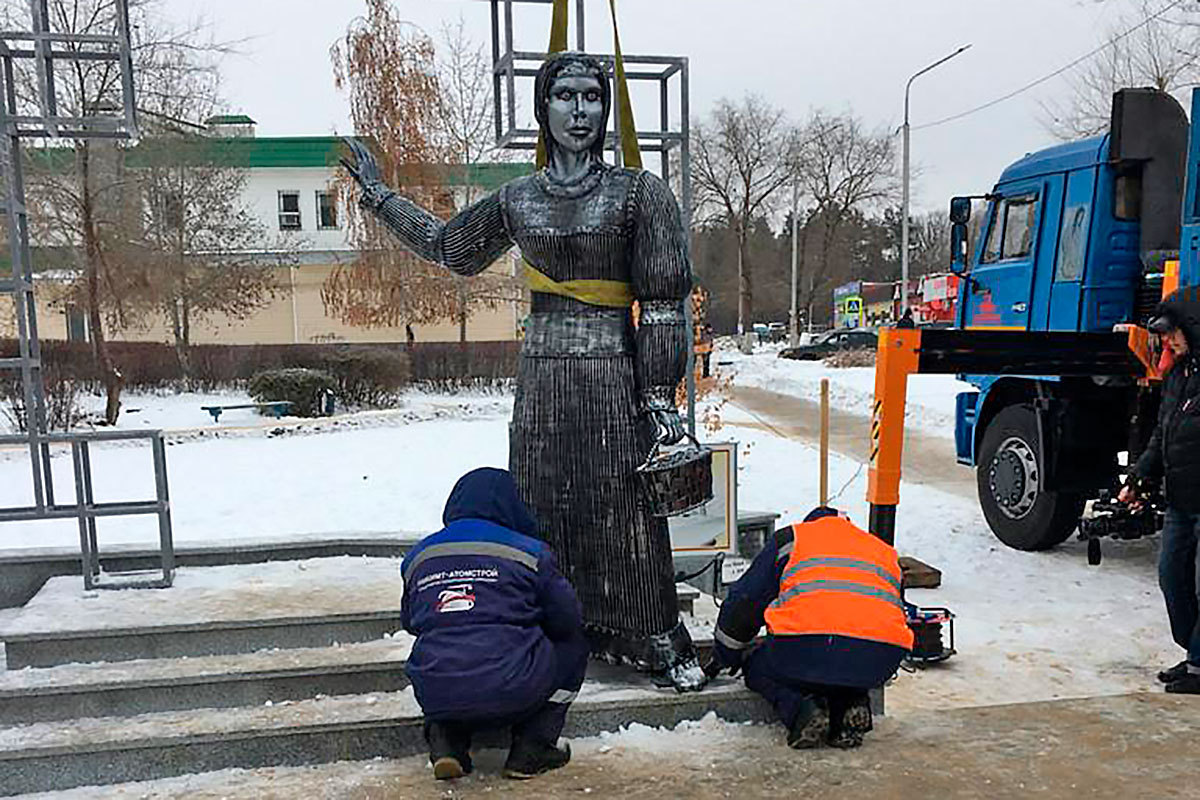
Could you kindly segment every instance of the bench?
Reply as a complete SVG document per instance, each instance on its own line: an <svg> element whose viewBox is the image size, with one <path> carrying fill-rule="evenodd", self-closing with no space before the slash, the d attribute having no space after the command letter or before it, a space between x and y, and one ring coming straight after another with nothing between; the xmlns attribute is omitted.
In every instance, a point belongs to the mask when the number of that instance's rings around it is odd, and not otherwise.
<svg viewBox="0 0 1200 800"><path fill-rule="evenodd" d="M252 408L262 410L264 409L278 419L282 417L290 408L294 404L290 401L271 401L260 403L234 404L224 405L202 406L201 408L212 416L214 422L218 422L221 413L227 410L245 409Z"/></svg>

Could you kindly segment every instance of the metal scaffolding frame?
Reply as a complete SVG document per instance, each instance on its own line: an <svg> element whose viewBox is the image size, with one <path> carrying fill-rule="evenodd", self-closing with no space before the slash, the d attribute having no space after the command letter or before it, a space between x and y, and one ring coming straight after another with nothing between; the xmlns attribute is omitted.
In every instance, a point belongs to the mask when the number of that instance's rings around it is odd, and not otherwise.
<svg viewBox="0 0 1200 800"><path fill-rule="evenodd" d="M12 268L10 277L0 279L0 291L12 297L18 337L18 357L0 358L0 370L15 370L21 373L26 432L0 437L0 447L27 445L32 471L33 506L0 507L0 522L78 519L84 588L170 587L175 570L164 442L161 430L50 433L47 421L22 162L22 139L83 138L133 139L137 132L127 0L115 0L114 32L108 35L57 33L52 30L46 0L29 0L31 31L0 31L0 136L4 137L0 178L5 182L4 211L7 220ZM161 577L133 576L102 576L97 539L97 518L130 515L157 515L160 541ZM155 500L121 502L96 502L90 448L93 443L149 439L155 475ZM55 67L79 61L115 62L120 68L120 111L78 115L60 113ZM75 489L74 503L57 503L51 465L51 445L69 445L72 458ZM18 65L30 65L37 71L37 113L24 113L18 88Z"/></svg>
<svg viewBox="0 0 1200 800"><path fill-rule="evenodd" d="M658 128L637 128L640 150L660 154L660 175L666 182L671 183L671 152L679 148L680 209L685 230L691 231L692 201L690 142L689 66L687 57L622 55L627 81L658 83ZM530 151L536 149L539 130L517 125L517 78L532 80L548 54L544 51L517 50L514 40L514 4L551 5L555 0L489 0L491 11L491 34L493 69L493 97L496 140L500 148ZM614 92L611 127L606 136L606 149L611 150L615 164L622 164L619 111ZM687 369L688 423L690 432L695 433L695 384L693 348L689 348ZM584 0L575 0L575 48L586 53ZM603 64L615 86L615 55L591 52ZM679 125L673 129L671 123L672 81L677 85ZM691 302L685 304L691 331Z"/></svg>

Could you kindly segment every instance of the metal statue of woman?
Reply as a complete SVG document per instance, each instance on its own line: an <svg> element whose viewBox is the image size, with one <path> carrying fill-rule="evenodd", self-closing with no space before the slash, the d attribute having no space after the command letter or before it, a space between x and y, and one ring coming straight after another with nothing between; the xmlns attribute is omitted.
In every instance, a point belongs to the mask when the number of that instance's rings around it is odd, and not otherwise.
<svg viewBox="0 0 1200 800"><path fill-rule="evenodd" d="M533 303L520 361L510 440L510 468L562 570L578 591L594 654L634 665L680 691L699 690L705 683L689 634L679 618L666 519L650 515L639 497L634 473L657 439L673 444L684 432L674 401L690 344L683 303L691 288L690 261L678 207L666 184L650 172L610 167L602 159L611 95L607 76L597 59L572 51L550 57L536 75L534 108L549 158L546 169L510 182L445 223L387 188L371 155L360 143L349 141L354 160L343 162L362 188L362 201L415 253L462 275L476 275L516 243L525 259ZM630 315L634 299L642 309L636 331Z"/></svg>

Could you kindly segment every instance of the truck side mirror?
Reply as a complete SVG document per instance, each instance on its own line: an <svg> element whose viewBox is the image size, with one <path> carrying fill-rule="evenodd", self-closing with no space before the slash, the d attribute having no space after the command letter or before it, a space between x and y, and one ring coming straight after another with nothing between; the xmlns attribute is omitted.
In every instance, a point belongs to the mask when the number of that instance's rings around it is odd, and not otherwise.
<svg viewBox="0 0 1200 800"><path fill-rule="evenodd" d="M951 222L964 224L969 222L971 214L971 199L968 197L955 197L951 199L949 216Z"/></svg>
<svg viewBox="0 0 1200 800"><path fill-rule="evenodd" d="M951 260L950 269L953 274L961 276L967 272L968 258L968 230L965 221L957 221L952 224L950 233L951 249Z"/></svg>

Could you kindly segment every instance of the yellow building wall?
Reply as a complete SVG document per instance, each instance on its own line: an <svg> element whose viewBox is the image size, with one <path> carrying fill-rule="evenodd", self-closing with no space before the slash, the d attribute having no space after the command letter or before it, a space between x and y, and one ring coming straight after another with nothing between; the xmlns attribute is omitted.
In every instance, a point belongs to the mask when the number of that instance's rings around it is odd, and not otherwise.
<svg viewBox="0 0 1200 800"><path fill-rule="evenodd" d="M193 344L252 344L405 342L407 334L403 326L365 328L351 326L328 314L321 298L321 288L333 269L333 264L276 268L278 292L269 304L244 320L208 318L192 325L191 340ZM520 304L505 304L494 309L480 309L468 319L467 336L468 341L500 341L517 339L520 319L525 313ZM40 281L37 287L39 335L44 339L67 339L66 315L62 308L54 305L55 286ZM109 332L109 340L172 342L171 332L163 319L156 317L147 320L142 328ZM431 325L413 325L416 342L459 341L458 322L448 321ZM16 333L15 319L10 296L0 296L0 336L14 337ZM502 259L494 269L508 268L507 259Z"/></svg>

